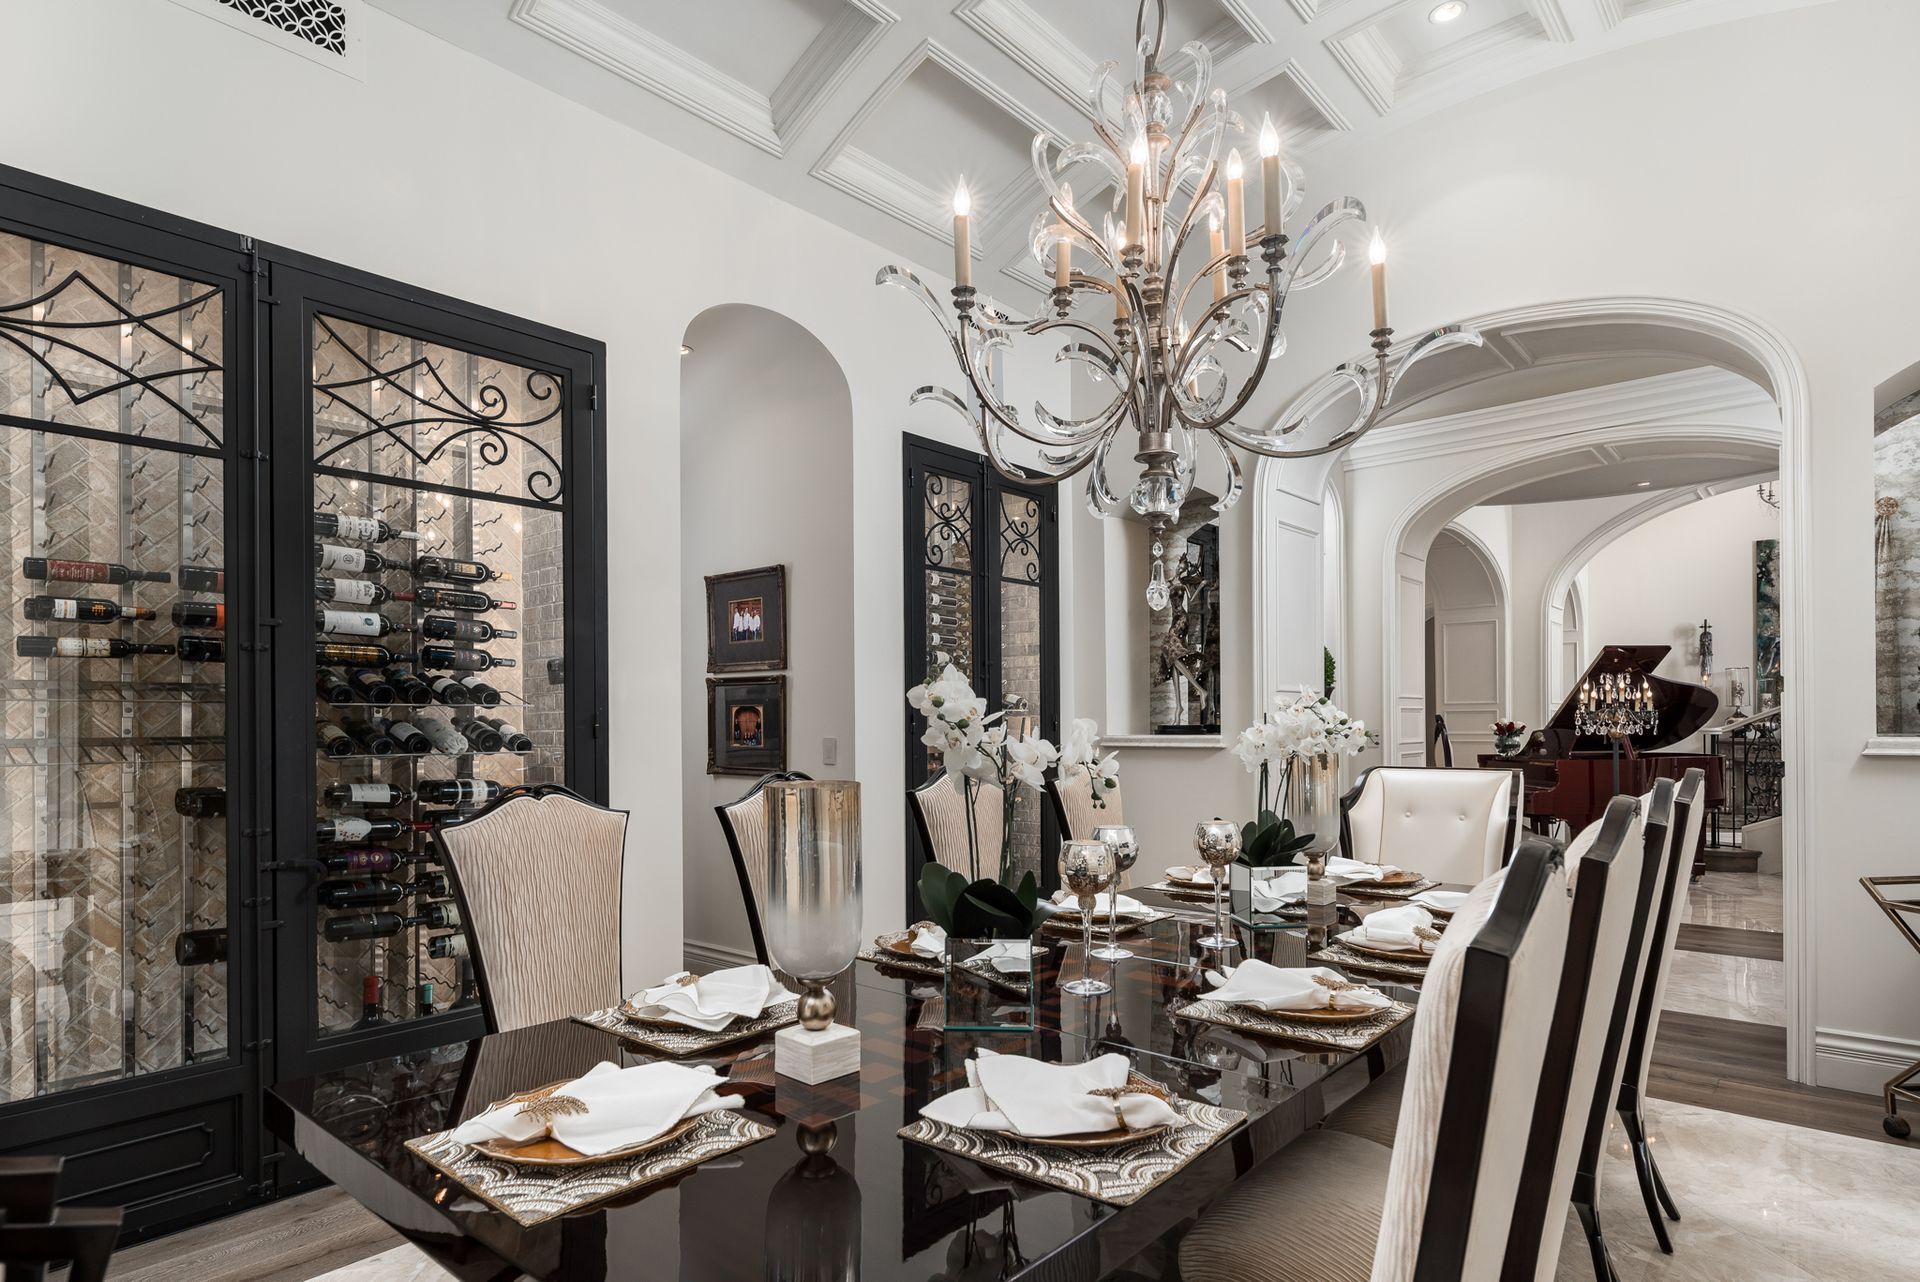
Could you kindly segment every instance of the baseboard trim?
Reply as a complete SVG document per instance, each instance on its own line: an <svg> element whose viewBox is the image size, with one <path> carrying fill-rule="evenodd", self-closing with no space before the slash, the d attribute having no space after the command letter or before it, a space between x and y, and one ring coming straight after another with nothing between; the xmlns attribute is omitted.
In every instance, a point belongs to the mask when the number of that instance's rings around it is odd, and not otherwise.
<svg viewBox="0 0 1920 1282"><path fill-rule="evenodd" d="M750 951L726 945L690 939L684 941L684 965L696 974L704 974L717 970L757 963L757 957Z"/></svg>
<svg viewBox="0 0 1920 1282"><path fill-rule="evenodd" d="M1815 1085L1879 1096L1887 1079L1920 1060L1920 1041L1831 1029L1816 1029L1814 1039Z"/></svg>

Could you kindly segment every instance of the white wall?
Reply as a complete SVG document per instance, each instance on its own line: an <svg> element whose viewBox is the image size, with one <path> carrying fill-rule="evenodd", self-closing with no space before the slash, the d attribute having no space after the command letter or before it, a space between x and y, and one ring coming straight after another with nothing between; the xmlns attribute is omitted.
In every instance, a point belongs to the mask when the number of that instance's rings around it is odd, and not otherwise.
<svg viewBox="0 0 1920 1282"><path fill-rule="evenodd" d="M1728 697L1725 669L1739 665L1748 668L1748 711L1752 711L1754 541L1779 537L1779 514L1762 503L1750 488L1688 504L1622 535L1588 563L1588 630L1595 644L1667 644L1674 648L1657 670L1660 676L1693 683L1699 680L1697 637L1702 617L1712 621L1715 640L1713 687L1721 699L1723 721ZM1692 750L1700 743L1697 736L1674 747L1680 751Z"/></svg>
<svg viewBox="0 0 1920 1282"><path fill-rule="evenodd" d="M1492 721L1504 715L1508 661L1507 596L1504 573L1492 546L1465 530L1469 524L1503 538L1507 531L1504 509L1474 508L1435 540L1427 557L1425 622L1431 620L1431 632L1422 631L1431 649L1422 670L1432 674L1426 693L1426 724L1431 739L1435 714L1445 718L1455 766L1475 767L1479 755L1493 751Z"/></svg>
<svg viewBox="0 0 1920 1282"><path fill-rule="evenodd" d="M688 950L705 963L749 960L753 946L734 867L713 807L736 800L754 780L707 774L706 627L705 575L784 563L788 606L787 719L788 767L819 778L855 778L854 584L847 570L853 559L853 422L849 388L836 360L813 336L785 317L748 305L724 305L699 314L685 332L692 353L681 360L680 579L682 809L684 926ZM836 739L835 765L825 764L822 740Z"/></svg>

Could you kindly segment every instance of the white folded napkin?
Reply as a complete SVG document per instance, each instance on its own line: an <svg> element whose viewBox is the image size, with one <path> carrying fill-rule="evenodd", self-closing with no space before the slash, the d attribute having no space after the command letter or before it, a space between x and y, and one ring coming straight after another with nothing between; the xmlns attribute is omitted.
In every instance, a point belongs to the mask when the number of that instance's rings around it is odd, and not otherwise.
<svg viewBox="0 0 1920 1282"><path fill-rule="evenodd" d="M1208 971L1207 980L1216 986L1208 995L1211 999L1270 1012L1335 1009L1340 1010L1382 1009L1391 1004L1391 998L1367 986L1348 986L1343 977L1327 967L1281 968L1250 958L1226 975Z"/></svg>
<svg viewBox="0 0 1920 1282"><path fill-rule="evenodd" d="M1025 941L1001 941L989 945L966 959L968 964L981 963L989 965L997 972L1003 974L1026 974L1030 972L1032 955L1035 950Z"/></svg>
<svg viewBox="0 0 1920 1282"><path fill-rule="evenodd" d="M1469 897L1469 892L1441 890L1436 889L1424 891L1411 897L1409 903L1451 913L1459 910Z"/></svg>
<svg viewBox="0 0 1920 1282"><path fill-rule="evenodd" d="M961 1128L1039 1137L1108 1132L1117 1129L1121 1117L1130 1129L1180 1125L1182 1116L1166 1102L1144 1092L1112 1096L1091 1095L1090 1091L1123 1087L1129 1076L1127 1057L1114 1052L1080 1064L1049 1064L1023 1056L994 1054L983 1049L966 1065L969 1085L933 1100L920 1111L923 1117Z"/></svg>
<svg viewBox="0 0 1920 1282"><path fill-rule="evenodd" d="M1140 901L1121 893L1118 897L1118 913L1122 916L1145 913L1147 907ZM1063 888L1054 895L1053 902L1069 913L1077 915L1079 911L1079 898ZM1095 918L1105 918L1109 913L1114 896L1108 892L1103 892L1095 897Z"/></svg>
<svg viewBox="0 0 1920 1282"><path fill-rule="evenodd" d="M1216 878L1215 871L1207 865L1191 866L1169 866L1165 871L1165 875L1168 880L1177 884L1197 884L1210 888ZM1226 870L1222 869L1217 879L1222 882L1227 881Z"/></svg>
<svg viewBox="0 0 1920 1282"><path fill-rule="evenodd" d="M1433 918L1426 908L1414 903L1401 907L1381 910L1367 915L1358 927L1341 935L1341 939L1379 949L1432 953L1438 940L1424 937L1417 932L1421 930L1432 932Z"/></svg>
<svg viewBox="0 0 1920 1282"><path fill-rule="evenodd" d="M469 1145L493 1138L519 1144L551 1134L557 1140L590 1157L654 1139L689 1116L743 1106L740 1096L719 1096L714 1089L725 1081L712 1070L658 1061L625 1069L604 1060L583 1076L560 1087L533 1116L526 1115L527 1103L497 1107L470 1120L454 1131L453 1139ZM578 1104L555 1106L550 1101L565 1098Z"/></svg>
<svg viewBox="0 0 1920 1282"><path fill-rule="evenodd" d="M696 978L685 971L637 994L630 1003L640 1017L677 1024L707 1032L719 1031L737 1018L757 1018L766 1007L795 999L796 995L784 988L766 965L750 965L713 972Z"/></svg>
<svg viewBox="0 0 1920 1282"><path fill-rule="evenodd" d="M946 933L941 927L928 923L910 927L910 949L917 956L928 958L943 958L946 951Z"/></svg>
<svg viewBox="0 0 1920 1282"><path fill-rule="evenodd" d="M1287 869L1279 872L1277 876L1265 879L1254 878L1250 883L1252 906L1257 912L1274 912L1286 904L1299 901L1304 897L1307 883L1307 874L1304 869Z"/></svg>
<svg viewBox="0 0 1920 1282"><path fill-rule="evenodd" d="M1335 855L1328 857L1326 874L1329 879L1343 882L1379 880L1401 872L1400 868L1391 864L1372 864Z"/></svg>

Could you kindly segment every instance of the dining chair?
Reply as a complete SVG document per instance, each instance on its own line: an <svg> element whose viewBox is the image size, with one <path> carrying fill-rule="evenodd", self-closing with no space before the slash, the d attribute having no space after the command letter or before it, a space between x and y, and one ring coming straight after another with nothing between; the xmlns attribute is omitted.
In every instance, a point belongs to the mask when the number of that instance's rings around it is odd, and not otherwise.
<svg viewBox="0 0 1920 1282"><path fill-rule="evenodd" d="M1456 914L1429 961L1419 1015L1414 1023L1399 1130L1404 1142L1389 1148L1331 1129L1312 1130L1246 1175L1204 1211L1179 1248L1180 1276L1217 1282L1446 1282L1496 1277L1503 1259L1531 1132L1539 1123L1533 1112L1506 1104L1534 1089L1548 1051L1560 960L1567 949L1571 915L1564 858L1552 844L1528 840L1509 865L1480 882ZM1290 1238L1286 1251L1272 1250L1274 1224L1312 1225Z"/></svg>
<svg viewBox="0 0 1920 1282"><path fill-rule="evenodd" d="M943 770L935 773L925 784L908 792L918 834L927 857L964 874L970 869L966 806L962 787L955 778ZM979 876L998 879L1001 873L1004 819L1001 788L995 783L974 784L974 818L981 860Z"/></svg>
<svg viewBox="0 0 1920 1282"><path fill-rule="evenodd" d="M769 833L763 789L772 782L811 780L810 776L801 772L781 771L763 775L736 801L716 806L715 811L732 855L755 953L760 964L771 965L763 928L763 915L767 891L769 860Z"/></svg>
<svg viewBox="0 0 1920 1282"><path fill-rule="evenodd" d="M1430 749L1429 764L1440 768L1452 768L1454 764L1454 756L1451 744L1449 731L1443 715L1435 713L1434 720L1433 739Z"/></svg>
<svg viewBox="0 0 1920 1282"><path fill-rule="evenodd" d="M1125 823L1120 789L1116 789L1106 796L1103 805L1095 807L1092 775L1084 769L1076 769L1046 782L1045 790L1063 840L1090 840L1093 827L1104 825L1121 825Z"/></svg>
<svg viewBox="0 0 1920 1282"><path fill-rule="evenodd" d="M1341 848L1348 857L1369 863L1405 863L1437 881L1474 885L1498 869L1511 856L1521 833L1519 813L1523 790L1518 769L1383 767L1368 768L1340 801Z"/></svg>
<svg viewBox="0 0 1920 1282"><path fill-rule="evenodd" d="M1664 1253L1672 1253L1672 1243L1662 1215L1678 1223L1680 1213L1661 1175L1647 1138L1641 1103L1646 1099L1651 1062L1680 925L1685 917L1690 882L1691 858L1705 821L1705 771L1695 767L1685 772L1674 794L1673 852L1662 878L1652 929L1650 957L1637 995L1615 1108L1628 1138L1643 1199L1658 1244Z"/></svg>
<svg viewBox="0 0 1920 1282"><path fill-rule="evenodd" d="M627 812L601 807L558 784L513 787L477 813L441 824L434 835L455 894L489 1032L502 1032L604 1008L619 1001L621 902Z"/></svg>
<svg viewBox="0 0 1920 1282"><path fill-rule="evenodd" d="M58 1185L65 1158L58 1156L0 1157L0 1278L7 1282L42 1282L51 1268L67 1265L66 1282L103 1282L121 1228L122 1210L116 1207L58 1207Z"/></svg>

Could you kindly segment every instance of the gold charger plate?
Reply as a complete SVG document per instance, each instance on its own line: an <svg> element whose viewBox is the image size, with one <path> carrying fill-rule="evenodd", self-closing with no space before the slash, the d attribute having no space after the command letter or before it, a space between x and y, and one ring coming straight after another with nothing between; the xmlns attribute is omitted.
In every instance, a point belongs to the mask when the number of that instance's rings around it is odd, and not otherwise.
<svg viewBox="0 0 1920 1282"><path fill-rule="evenodd" d="M1424 963L1431 960L1432 954L1423 950L1388 949L1361 943L1342 935L1339 941L1355 952L1405 963Z"/></svg>
<svg viewBox="0 0 1920 1282"><path fill-rule="evenodd" d="M1309 1010L1289 1010L1277 1012L1261 1012L1283 1016L1288 1019L1306 1022L1335 1023L1351 1023L1375 1017L1385 1012L1390 1007L1370 1007L1358 1009L1316 1008Z"/></svg>
<svg viewBox="0 0 1920 1282"><path fill-rule="evenodd" d="M1395 889L1427 881L1423 874L1403 869L1396 873L1385 877L1361 879L1345 883L1348 887L1377 888Z"/></svg>

